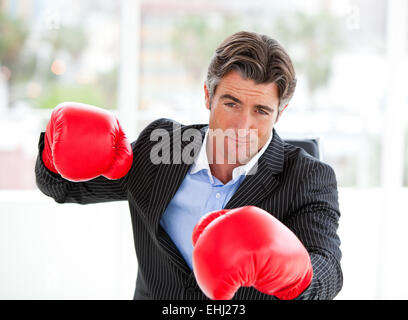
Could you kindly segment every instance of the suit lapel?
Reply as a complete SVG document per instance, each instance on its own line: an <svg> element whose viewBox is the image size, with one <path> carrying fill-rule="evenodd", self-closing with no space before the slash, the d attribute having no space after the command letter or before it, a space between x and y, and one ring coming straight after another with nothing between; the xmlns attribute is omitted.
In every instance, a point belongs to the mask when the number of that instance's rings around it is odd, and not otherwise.
<svg viewBox="0 0 408 320"><path fill-rule="evenodd" d="M149 222L149 226L153 227L153 232L159 243L160 248L164 250L168 257L185 273L189 274L191 271L173 242L168 235L160 225L160 220L162 215L183 181L192 163L182 161L183 152L191 151L194 159L198 155L205 133L206 125L196 125L192 126L177 126L170 134L170 142L171 148L166 148L165 152L169 152L170 160L171 164L160 164L157 172L150 200L148 212L146 218ZM190 137L195 136L191 141L187 140L183 141L183 133L189 133L185 136ZM180 159L177 164L173 164L173 159ZM164 159L167 154L164 153L162 155ZM185 131L189 129L195 129L190 131ZM181 147L177 146L179 142Z"/></svg>
<svg viewBox="0 0 408 320"><path fill-rule="evenodd" d="M284 154L283 141L273 128L273 137L268 147L258 161L257 166L252 169L246 177L238 189L225 207L227 209L239 207L247 205L255 205L272 192L279 184L279 180L277 176L283 169Z"/></svg>
<svg viewBox="0 0 408 320"><path fill-rule="evenodd" d="M193 158L197 156L205 134L206 125L195 125L193 126L177 126L170 135L170 143L172 146L163 151L170 153L170 164L159 164L150 200L148 214L151 221L155 227L155 231L156 233L162 215L184 179L192 163L185 163L182 159L182 153L190 150L195 150ZM182 141L183 134L188 129L195 129L188 132L196 134L192 141ZM177 163L173 163L173 159L180 159ZM166 155L163 152L163 157L164 159ZM181 147L177 146L179 142Z"/></svg>

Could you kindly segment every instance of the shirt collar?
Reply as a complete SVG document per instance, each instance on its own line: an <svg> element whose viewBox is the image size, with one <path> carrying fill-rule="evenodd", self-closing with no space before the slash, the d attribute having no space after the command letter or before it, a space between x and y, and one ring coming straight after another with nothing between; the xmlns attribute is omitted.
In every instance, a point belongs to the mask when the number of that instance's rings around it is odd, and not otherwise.
<svg viewBox="0 0 408 320"><path fill-rule="evenodd" d="M206 146L208 134L208 127L206 131L201 148L198 155L193 164L191 169L190 174L194 174L202 170L205 170L211 182L211 183L215 183L209 166L207 155ZM239 177L243 175L247 175L248 173L257 162L264 152L270 143L273 137L273 130L268 140L259 152L255 155L245 164L237 167L233 169L232 176L232 180L236 180Z"/></svg>
<svg viewBox="0 0 408 320"><path fill-rule="evenodd" d="M207 127L206 132L198 155L195 159L191 169L190 174L194 174L202 170L205 170L212 184L214 182L213 179L209 165L207 156L206 147L207 140L208 134L208 129Z"/></svg>

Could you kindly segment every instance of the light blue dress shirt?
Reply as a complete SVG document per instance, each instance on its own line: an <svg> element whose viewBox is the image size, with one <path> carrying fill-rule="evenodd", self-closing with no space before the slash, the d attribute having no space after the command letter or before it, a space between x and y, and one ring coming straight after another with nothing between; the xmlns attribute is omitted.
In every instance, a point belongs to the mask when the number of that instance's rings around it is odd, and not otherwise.
<svg viewBox="0 0 408 320"><path fill-rule="evenodd" d="M206 213L223 209L245 178L247 174L257 161L269 144L272 138L272 132L268 141L260 151L246 164L235 168L232 173L232 179L225 184L212 175L208 162L206 148L208 129L198 155L185 177L179 188L163 214L160 221L161 225L168 234L180 252L186 262L192 271L192 254L193 250L192 239L192 234L194 227L197 223Z"/></svg>

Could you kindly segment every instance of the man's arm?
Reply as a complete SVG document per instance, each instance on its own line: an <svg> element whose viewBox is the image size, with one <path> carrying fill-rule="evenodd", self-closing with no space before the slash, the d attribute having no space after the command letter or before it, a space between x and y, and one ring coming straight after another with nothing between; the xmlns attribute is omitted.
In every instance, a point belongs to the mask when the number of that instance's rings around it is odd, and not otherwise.
<svg viewBox="0 0 408 320"><path fill-rule="evenodd" d="M47 168L44 164L41 156L44 148L44 136L45 132L41 132L38 145L39 152L37 156L35 167L36 183L39 189L46 195L53 198L57 203L73 203L86 204L113 201L127 200L127 175L121 178L122 179L111 180L102 176L83 182L73 182L63 178L62 176L53 172Z"/></svg>
<svg viewBox="0 0 408 320"><path fill-rule="evenodd" d="M307 289L297 299L333 299L341 289L343 284L343 277L340 263L341 257L340 244L340 240L337 234L338 223L340 215L338 200L337 183L334 171L330 166L321 162L313 162L310 170L303 180L299 185L296 198L292 204L290 212L289 218L283 221L299 238L309 252L313 268L313 278L311 283Z"/></svg>
<svg viewBox="0 0 408 320"><path fill-rule="evenodd" d="M73 182L65 179L60 175L53 172L44 165L41 155L44 147L44 132L41 133L38 145L39 153L37 157L35 168L36 179L36 183L39 189L45 194L53 198L57 203L73 203L86 204L113 201L127 200L128 185L134 183L139 174L138 167L143 165L146 161L150 161L150 149L155 142L150 139L151 134L154 129L163 125L171 128L172 123L169 119L161 118L152 122L142 131L137 139L131 143L131 147L133 155L132 165L128 173L120 179L112 180L106 178L102 176L83 182Z"/></svg>
<svg viewBox="0 0 408 320"><path fill-rule="evenodd" d="M40 190L60 203L67 202L74 202L84 204L119 200L123 200L127 198L126 186L123 178L129 171L132 165L133 153L129 142L117 118L111 112L95 106L74 102L62 102L53 109L45 131L41 133L38 146L39 150L35 167L36 183Z"/></svg>

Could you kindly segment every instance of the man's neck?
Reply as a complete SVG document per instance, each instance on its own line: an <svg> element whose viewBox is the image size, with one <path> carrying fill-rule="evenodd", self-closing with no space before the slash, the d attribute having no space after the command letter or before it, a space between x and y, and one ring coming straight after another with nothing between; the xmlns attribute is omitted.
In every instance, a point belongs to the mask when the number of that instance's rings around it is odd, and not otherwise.
<svg viewBox="0 0 408 320"><path fill-rule="evenodd" d="M211 174L219 180L224 184L225 184L231 180L233 171L237 167L243 165L243 163L228 163L227 157L225 157L225 153L221 153L221 155L217 155L217 151L216 146L213 142L213 140L210 136L207 141L206 150L207 158L211 172Z"/></svg>
<svg viewBox="0 0 408 320"><path fill-rule="evenodd" d="M230 164L226 163L228 164L209 164L210 170L211 170L211 174L219 180L224 184L228 183L232 178L232 173L234 168L239 166L241 164Z"/></svg>

